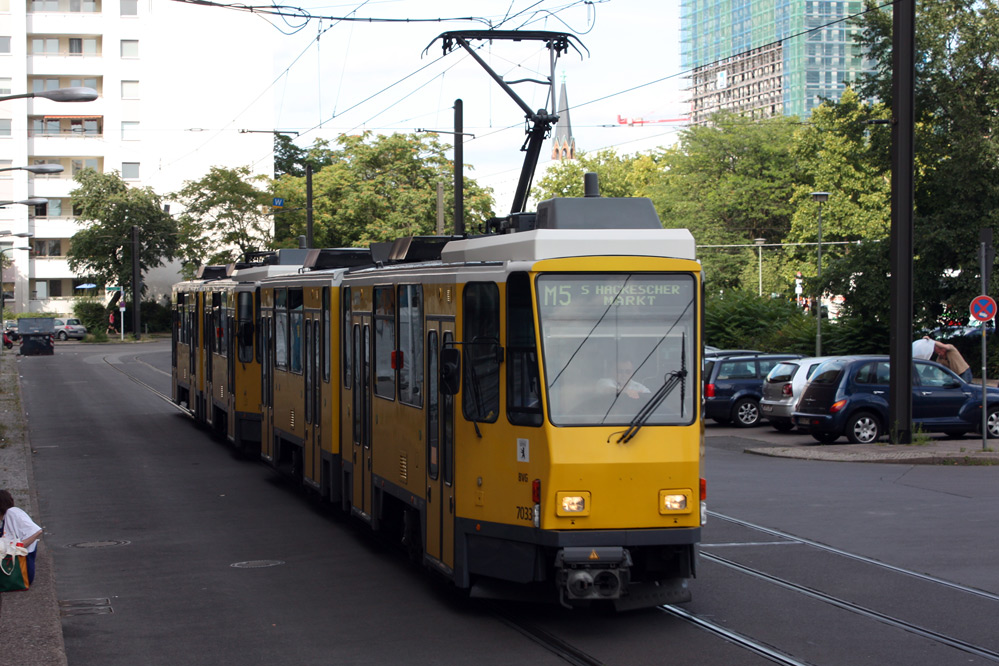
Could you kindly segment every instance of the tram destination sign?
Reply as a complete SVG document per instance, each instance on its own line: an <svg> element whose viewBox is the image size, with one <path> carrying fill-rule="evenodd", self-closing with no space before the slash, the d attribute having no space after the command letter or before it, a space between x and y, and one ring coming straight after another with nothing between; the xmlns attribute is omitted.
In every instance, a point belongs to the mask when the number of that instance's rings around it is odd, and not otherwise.
<svg viewBox="0 0 999 666"><path fill-rule="evenodd" d="M541 304L545 309L565 307L606 307L610 306L646 309L666 308L689 302L691 297L692 281L688 278L673 276L666 278L662 276L651 276L633 277L627 280L602 276L559 276L554 279L543 277L539 280L538 293Z"/></svg>

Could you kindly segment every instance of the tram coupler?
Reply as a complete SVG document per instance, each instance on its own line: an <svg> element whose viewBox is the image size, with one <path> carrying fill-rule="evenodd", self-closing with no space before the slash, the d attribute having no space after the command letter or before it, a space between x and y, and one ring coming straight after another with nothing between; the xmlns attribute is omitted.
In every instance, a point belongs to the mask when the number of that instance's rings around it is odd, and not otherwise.
<svg viewBox="0 0 999 666"><path fill-rule="evenodd" d="M620 598L629 586L632 561L629 551L622 547L597 546L599 547L566 547L557 552L555 563L561 603L565 606L572 607L570 602L588 600L612 600Z"/></svg>

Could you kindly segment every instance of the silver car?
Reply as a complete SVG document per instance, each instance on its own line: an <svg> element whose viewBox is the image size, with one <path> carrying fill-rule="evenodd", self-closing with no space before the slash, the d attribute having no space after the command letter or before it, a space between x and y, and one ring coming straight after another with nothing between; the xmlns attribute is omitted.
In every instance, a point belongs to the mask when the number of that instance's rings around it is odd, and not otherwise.
<svg viewBox="0 0 999 666"><path fill-rule="evenodd" d="M70 338L79 339L83 339L87 333L85 326L76 318L62 319L56 318L54 321L54 334L56 338L63 341Z"/></svg>
<svg viewBox="0 0 999 666"><path fill-rule="evenodd" d="M792 359L783 361L771 369L763 383L760 405L761 417L769 422L772 427L781 432L787 432L794 429L792 417L796 404L814 370L823 362L833 357L810 357L799 359Z"/></svg>

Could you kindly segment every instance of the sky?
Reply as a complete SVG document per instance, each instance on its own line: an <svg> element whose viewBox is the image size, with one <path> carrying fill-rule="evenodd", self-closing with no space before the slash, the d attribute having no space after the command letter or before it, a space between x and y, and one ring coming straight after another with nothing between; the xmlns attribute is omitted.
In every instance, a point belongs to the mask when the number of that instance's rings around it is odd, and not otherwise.
<svg viewBox="0 0 999 666"><path fill-rule="evenodd" d="M673 143L690 106L680 65L679 0L464 0L360 0L346 4L299 0L311 19L260 17L275 25L275 68L270 81L261 73L261 88L271 87L275 106L274 129L299 132L296 143L307 148L319 137L332 141L340 134L411 132L419 129L452 131L454 99L463 99L465 140L464 161L473 167L469 175L495 191L497 212L507 211L523 160L524 112L477 62L461 49L444 56L438 35L448 31L489 29L489 24L504 29L561 31L574 35L585 48L560 56L556 66L556 99L560 82L566 82L572 129L578 150L590 152L606 148L629 154ZM539 42L477 41L478 53L506 80L548 77L548 53ZM547 87L525 82L513 87L531 108L545 107ZM484 20L389 23L333 21L329 17L420 19L476 17ZM546 141L536 179L550 160L551 142ZM620 125L617 117L657 121L644 125ZM452 135L442 135L442 142L452 143ZM218 14L233 10L205 8Z"/></svg>

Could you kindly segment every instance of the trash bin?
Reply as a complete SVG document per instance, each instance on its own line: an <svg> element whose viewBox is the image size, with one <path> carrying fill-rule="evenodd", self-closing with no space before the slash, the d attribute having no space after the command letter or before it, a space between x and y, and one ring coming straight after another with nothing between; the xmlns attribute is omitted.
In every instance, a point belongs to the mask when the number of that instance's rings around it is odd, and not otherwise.
<svg viewBox="0 0 999 666"><path fill-rule="evenodd" d="M21 318L18 322L18 332L21 338L21 347L19 352L22 356L33 355L54 355L54 320L50 318Z"/></svg>

